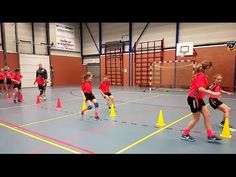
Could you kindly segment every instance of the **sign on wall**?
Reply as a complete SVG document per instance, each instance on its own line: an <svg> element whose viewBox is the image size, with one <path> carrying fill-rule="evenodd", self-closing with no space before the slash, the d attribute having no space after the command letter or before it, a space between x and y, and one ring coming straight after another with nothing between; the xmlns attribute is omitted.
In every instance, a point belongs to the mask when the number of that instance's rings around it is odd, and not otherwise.
<svg viewBox="0 0 236 177"><path fill-rule="evenodd" d="M69 25L60 24L56 24L56 47L57 49L73 51L75 50L75 36L74 27L68 26Z"/></svg>

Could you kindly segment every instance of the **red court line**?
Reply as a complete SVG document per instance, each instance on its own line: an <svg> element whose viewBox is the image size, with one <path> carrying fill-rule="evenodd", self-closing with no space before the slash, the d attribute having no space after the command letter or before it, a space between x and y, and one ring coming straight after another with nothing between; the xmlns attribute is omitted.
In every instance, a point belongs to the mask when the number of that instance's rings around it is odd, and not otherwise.
<svg viewBox="0 0 236 177"><path fill-rule="evenodd" d="M17 128L30 133L36 135L52 140L55 142L66 145L70 147L72 147L76 149L78 149L85 152L89 154L94 154L96 153L88 150L75 145L62 141L51 137L37 132L21 127L19 127L19 126L12 123L7 122L0 120L1 123L8 125L12 127Z"/></svg>

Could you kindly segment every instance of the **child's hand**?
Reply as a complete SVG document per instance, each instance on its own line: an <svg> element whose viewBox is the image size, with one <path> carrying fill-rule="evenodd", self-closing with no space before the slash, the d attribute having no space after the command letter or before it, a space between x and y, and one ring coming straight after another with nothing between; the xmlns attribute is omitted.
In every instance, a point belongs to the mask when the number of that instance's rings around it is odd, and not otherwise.
<svg viewBox="0 0 236 177"><path fill-rule="evenodd" d="M226 94L230 95L234 95L234 93L229 93L229 92Z"/></svg>

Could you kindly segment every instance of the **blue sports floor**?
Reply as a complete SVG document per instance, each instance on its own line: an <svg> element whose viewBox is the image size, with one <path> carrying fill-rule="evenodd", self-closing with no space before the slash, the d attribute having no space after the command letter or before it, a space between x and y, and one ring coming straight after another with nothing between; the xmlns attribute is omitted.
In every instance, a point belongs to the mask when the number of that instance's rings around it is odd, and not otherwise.
<svg viewBox="0 0 236 177"><path fill-rule="evenodd" d="M135 87L112 87L111 90L116 100L116 106L117 114L114 118L109 116L109 110L104 100L97 89L94 89L94 94L99 103L99 108L100 120L94 119L94 110L88 112L82 117L80 113L82 104L82 98L79 86L75 87L61 87L47 88L47 100L40 103L40 105L36 105L36 97L39 91L35 88L31 88L23 89L24 102L14 104L12 100L8 100L5 95L0 97L0 154L56 154L114 154L116 153L131 154L135 153L148 154L152 153L157 154L188 154L197 153L206 154L210 153L219 154L223 154L236 153L236 133L232 133L233 138L229 139L223 139L222 143L218 144L211 144L207 142L207 137L205 131L202 117L197 125L190 134L197 139L195 142L187 142L180 139L183 130L191 118L191 113L186 101L187 91L164 91L143 92L142 89ZM223 96L222 101L232 108L231 115L231 125L236 126L236 96ZM209 107L211 114L212 126L214 131L219 135L223 129L218 125L222 118L222 113ZM162 127L155 127L160 110L162 110L164 119L166 125ZM62 109L56 110L57 98L60 98L62 105Z"/></svg>

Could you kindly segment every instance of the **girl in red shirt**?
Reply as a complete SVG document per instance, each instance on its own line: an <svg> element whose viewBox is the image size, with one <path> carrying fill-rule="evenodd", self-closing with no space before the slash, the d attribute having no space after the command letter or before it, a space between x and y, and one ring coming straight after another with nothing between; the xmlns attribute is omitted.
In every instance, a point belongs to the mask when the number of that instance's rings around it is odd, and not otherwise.
<svg viewBox="0 0 236 177"><path fill-rule="evenodd" d="M91 72L87 72L84 76L84 81L82 83L81 89L81 93L82 93L84 101L86 101L86 102L88 105L86 109L81 111L81 114L84 115L84 112L87 110L91 110L92 108L92 103L94 104L95 110L95 119L99 119L98 108L99 107L98 102L97 102L95 97L92 92L92 83L93 85L92 81L93 75Z"/></svg>
<svg viewBox="0 0 236 177"><path fill-rule="evenodd" d="M46 83L46 81L41 72L40 74L39 72L38 76L35 81L34 84L37 83L38 84L38 88L40 92L39 97L41 101L43 99L44 91Z"/></svg>
<svg viewBox="0 0 236 177"><path fill-rule="evenodd" d="M107 75L105 74L103 78L103 81L100 83L99 88L100 91L103 97L106 99L108 107L109 107L110 110L111 108L111 104L113 104L115 108L115 103L114 98L111 93L110 90L110 83Z"/></svg>
<svg viewBox="0 0 236 177"><path fill-rule="evenodd" d="M219 124L219 126L224 127L225 119L230 117L229 114L229 113L231 110L231 108L218 99L220 97L215 95L210 94L209 97L209 102L211 106L213 109L217 109L223 112L224 114L223 119ZM230 93L221 89L220 84L222 82L223 76L220 74L216 74L214 77L214 81L210 87L209 88L211 91L224 93L229 95L233 95L233 93ZM230 125L230 130L233 132L235 132L236 130L231 126Z"/></svg>
<svg viewBox="0 0 236 177"><path fill-rule="evenodd" d="M4 73L6 78L5 85L6 83L7 96L11 96L13 92L13 85L12 80L14 76L14 74L11 70L10 72L10 68L8 66L4 66Z"/></svg>
<svg viewBox="0 0 236 177"><path fill-rule="evenodd" d="M16 70L15 68L15 73L11 80L13 84L14 94L13 92L14 97L13 97L14 103L16 103L18 98L18 102L22 102L23 100L23 98L21 88L21 83L22 75L20 74L20 70L18 67Z"/></svg>
<svg viewBox="0 0 236 177"><path fill-rule="evenodd" d="M205 72L212 66L212 62L208 61L203 61L202 63L197 65L195 69L195 74L192 79L191 86L190 84L190 89L187 100L188 104L190 107L192 114L193 112L193 117L185 129L181 139L184 140L193 142L196 139L189 135L191 130L194 127L199 120L200 116L200 114L202 114L204 118L204 122L206 129L208 137L207 138L208 142L216 143L222 140L222 139L216 136L213 131L211 127L210 113L203 99L204 99L204 93L219 96L221 92L215 92L206 89L208 84L207 76L206 76Z"/></svg>
<svg viewBox="0 0 236 177"><path fill-rule="evenodd" d="M1 67L0 76L0 83L1 91L1 95L5 94L4 93L5 83L5 78L6 78L4 73L4 69L2 68Z"/></svg>

